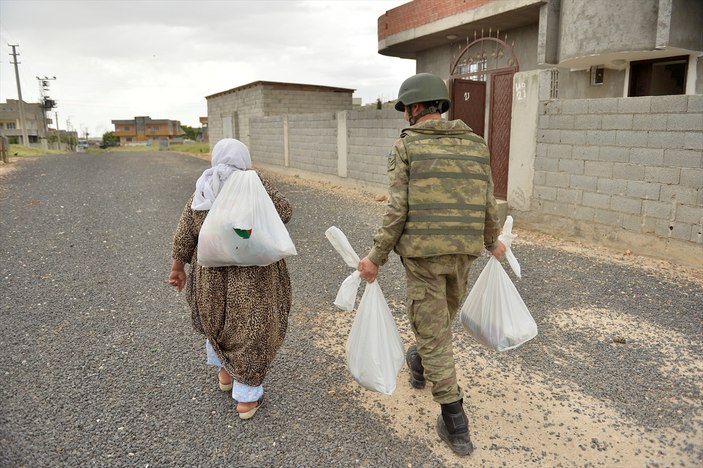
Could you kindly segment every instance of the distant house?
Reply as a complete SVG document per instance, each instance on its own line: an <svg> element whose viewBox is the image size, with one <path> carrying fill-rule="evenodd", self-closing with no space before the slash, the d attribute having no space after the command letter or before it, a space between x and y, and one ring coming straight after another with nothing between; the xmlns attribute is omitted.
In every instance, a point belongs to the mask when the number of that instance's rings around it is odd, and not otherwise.
<svg viewBox="0 0 703 468"><path fill-rule="evenodd" d="M254 117L283 116L290 114L301 114L344 111L353 109L353 89L341 88L318 85L257 81L245 85L206 96L208 113L208 135L211 146L224 138L237 138L249 146L249 120Z"/></svg>
<svg viewBox="0 0 703 468"><path fill-rule="evenodd" d="M181 128L180 122L176 120L160 119L152 119L147 116L138 116L131 120L111 120L112 124L115 126L114 135L120 138L120 145L151 144L154 140L167 139L170 141L181 137L184 133Z"/></svg>
<svg viewBox="0 0 703 468"><path fill-rule="evenodd" d="M7 136L10 142L28 146L32 144L39 144L41 139L46 138L45 126L52 121L46 119L43 108L40 103L34 103L22 102L26 126L27 142L23 142L23 131L20 118L19 101L17 100L8 99L5 103L0 103L0 135Z"/></svg>

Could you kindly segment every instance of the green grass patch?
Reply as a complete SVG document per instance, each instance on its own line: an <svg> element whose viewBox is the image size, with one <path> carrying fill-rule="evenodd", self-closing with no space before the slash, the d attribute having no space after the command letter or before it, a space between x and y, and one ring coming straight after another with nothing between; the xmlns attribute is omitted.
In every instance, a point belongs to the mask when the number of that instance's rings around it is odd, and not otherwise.
<svg viewBox="0 0 703 468"><path fill-rule="evenodd" d="M36 149L37 148L28 147L16 144L9 144L8 157L25 157L38 156L50 154L65 154L65 151Z"/></svg>
<svg viewBox="0 0 703 468"><path fill-rule="evenodd" d="M29 157L53 154L64 154L69 153L66 151L37 149L16 144L9 145L8 155L10 158L15 157ZM148 146L127 146L109 147L104 149L92 146L84 149L83 152L90 154L100 154L108 152L133 152L160 151L159 144ZM192 154L210 154L209 143L193 143L185 144L170 144L167 151L181 152Z"/></svg>
<svg viewBox="0 0 703 468"><path fill-rule="evenodd" d="M180 144L173 144L169 146L169 150L194 154L207 154L211 151L208 143L182 143Z"/></svg>
<svg viewBox="0 0 703 468"><path fill-rule="evenodd" d="M110 147L103 149L92 147L88 148L85 152L96 154L107 152L125 152L160 151L160 146L157 144L149 146L126 146ZM170 144L166 151L183 152L193 154L209 154L210 150L208 143L191 143L187 144L184 143L180 144Z"/></svg>

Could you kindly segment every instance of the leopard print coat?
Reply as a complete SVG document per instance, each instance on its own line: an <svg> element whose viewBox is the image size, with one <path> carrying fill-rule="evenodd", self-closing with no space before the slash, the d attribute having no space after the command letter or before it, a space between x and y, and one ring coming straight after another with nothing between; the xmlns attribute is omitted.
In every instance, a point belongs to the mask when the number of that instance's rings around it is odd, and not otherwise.
<svg viewBox="0 0 703 468"><path fill-rule="evenodd" d="M292 300L291 285L285 259L264 267L255 266L245 267L234 266L213 268L198 266L197 261L197 244L199 231L208 212L191 210L192 196L183 211L174 237L172 258L190 266L187 270L186 297L192 313L193 328L207 337L227 372L237 381L252 386L261 385L274 358L285 337ZM287 199L261 174L257 172L283 222L287 223L292 215L292 209Z"/></svg>

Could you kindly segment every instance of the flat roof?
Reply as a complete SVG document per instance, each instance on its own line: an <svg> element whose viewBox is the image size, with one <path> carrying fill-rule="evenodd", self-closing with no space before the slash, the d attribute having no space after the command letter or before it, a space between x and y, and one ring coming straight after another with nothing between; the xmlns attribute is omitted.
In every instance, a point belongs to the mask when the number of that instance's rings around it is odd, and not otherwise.
<svg viewBox="0 0 703 468"><path fill-rule="evenodd" d="M179 122L178 120L164 119L154 119L147 117L138 116L133 119L127 119L111 120L111 124L132 124L136 122L136 119L143 119L148 122L153 124L164 123L175 122Z"/></svg>
<svg viewBox="0 0 703 468"><path fill-rule="evenodd" d="M207 99L236 92L242 90L259 86L271 86L275 89L281 90L302 91L320 91L346 93L353 93L355 89L305 84L264 81L257 81L207 96L205 97Z"/></svg>

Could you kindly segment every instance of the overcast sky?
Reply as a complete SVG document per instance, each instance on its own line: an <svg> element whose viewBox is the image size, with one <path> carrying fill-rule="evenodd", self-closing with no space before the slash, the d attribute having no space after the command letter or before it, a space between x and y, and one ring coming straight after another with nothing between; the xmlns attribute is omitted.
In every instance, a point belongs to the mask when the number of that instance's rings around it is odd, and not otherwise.
<svg viewBox="0 0 703 468"><path fill-rule="evenodd" d="M50 84L49 96L57 102L59 128L65 129L69 118L73 128L96 138L114 129L111 120L147 115L155 119L173 119L190 126L199 126L199 117L207 115L206 96L259 80L322 85L356 89L354 97L361 97L364 103L393 100L403 79L415 73L415 61L378 55L377 20L385 12L410 0L301 1L293 0L274 1L258 0L189 1L185 0L136 1L0 0L0 101L18 98L10 44L19 44L19 70L23 100L37 103L40 94L38 77L56 77Z"/></svg>

